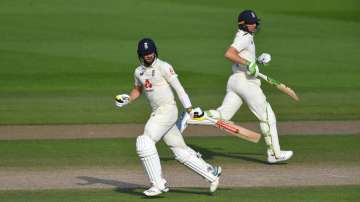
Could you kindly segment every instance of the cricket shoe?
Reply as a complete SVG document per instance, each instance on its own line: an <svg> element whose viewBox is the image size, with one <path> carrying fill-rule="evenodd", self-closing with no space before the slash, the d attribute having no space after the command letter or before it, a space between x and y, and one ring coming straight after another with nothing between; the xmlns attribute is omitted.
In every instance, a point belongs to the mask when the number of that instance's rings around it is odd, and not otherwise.
<svg viewBox="0 0 360 202"><path fill-rule="evenodd" d="M164 183L161 187L155 186L153 186L147 190L146 189L143 193L147 196L150 197L159 195L165 192L168 192L169 190L169 188L167 183L164 179Z"/></svg>
<svg viewBox="0 0 360 202"><path fill-rule="evenodd" d="M268 163L272 164L285 161L290 159L293 155L293 151L280 151L280 155L279 157L275 157L274 153L270 150L267 151L268 157L267 159Z"/></svg>
<svg viewBox="0 0 360 202"><path fill-rule="evenodd" d="M179 118L176 123L177 128L178 128L181 133L186 129L188 125L187 122L190 118L191 119L189 114L185 112L182 112Z"/></svg>
<svg viewBox="0 0 360 202"><path fill-rule="evenodd" d="M214 177L215 175L216 177L215 181L211 182L210 187L210 192L212 193L216 191L218 187L219 183L220 176L222 171L222 168L219 166L215 166L217 167L214 167L213 173Z"/></svg>

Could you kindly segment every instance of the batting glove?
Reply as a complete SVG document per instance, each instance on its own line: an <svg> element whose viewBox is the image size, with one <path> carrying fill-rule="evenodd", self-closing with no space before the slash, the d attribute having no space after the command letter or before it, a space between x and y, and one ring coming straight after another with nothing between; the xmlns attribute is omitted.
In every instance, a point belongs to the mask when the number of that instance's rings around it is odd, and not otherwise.
<svg viewBox="0 0 360 202"><path fill-rule="evenodd" d="M193 109L189 112L191 113L189 113L191 118L200 118L204 116L204 111L199 107L197 107Z"/></svg>
<svg viewBox="0 0 360 202"><path fill-rule="evenodd" d="M259 73L259 69L257 64L254 62L251 63L250 62L247 68L247 75L257 77L258 73Z"/></svg>
<svg viewBox="0 0 360 202"><path fill-rule="evenodd" d="M262 64L266 64L270 62L271 60L271 55L267 53L262 53L257 59L258 63Z"/></svg>
<svg viewBox="0 0 360 202"><path fill-rule="evenodd" d="M124 106L130 102L130 96L126 94L119 94L121 95L116 95L115 98L115 103L116 107L120 107L119 108Z"/></svg>

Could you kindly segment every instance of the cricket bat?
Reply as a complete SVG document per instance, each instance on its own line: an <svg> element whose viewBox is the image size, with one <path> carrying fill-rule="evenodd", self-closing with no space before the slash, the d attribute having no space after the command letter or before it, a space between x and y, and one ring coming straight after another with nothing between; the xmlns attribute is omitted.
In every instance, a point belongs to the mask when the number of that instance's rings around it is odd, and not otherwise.
<svg viewBox="0 0 360 202"><path fill-rule="evenodd" d="M212 119L214 118L208 117L207 118L208 120L214 124L212 125L228 133L240 138L257 144L261 137L261 134L258 133L240 126L233 123L222 120Z"/></svg>
<svg viewBox="0 0 360 202"><path fill-rule="evenodd" d="M258 75L261 78L266 81L270 84L274 86L278 89L284 93L288 95L292 98L297 101L299 101L299 97L297 95L293 90L282 83L274 79L263 74L259 72Z"/></svg>

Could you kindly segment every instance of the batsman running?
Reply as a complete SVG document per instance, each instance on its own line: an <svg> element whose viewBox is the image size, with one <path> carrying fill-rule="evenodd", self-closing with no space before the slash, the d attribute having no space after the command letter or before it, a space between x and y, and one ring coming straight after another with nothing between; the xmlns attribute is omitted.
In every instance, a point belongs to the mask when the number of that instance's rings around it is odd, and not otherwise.
<svg viewBox="0 0 360 202"><path fill-rule="evenodd" d="M282 151L280 148L276 123L276 117L261 88L261 83L257 76L259 72L257 62L261 64L267 64L271 59L271 54L263 53L256 59L254 39L255 32L259 29L259 25L260 20L253 10L243 10L238 17L238 31L232 43L225 53L225 57L233 63L232 68L233 73L229 78L227 84L227 92L223 100L222 105L215 110L209 110L205 112L207 116L217 119L230 120L239 109L241 105L245 102L254 115L260 120L260 128L268 147L267 152L267 159L268 163L275 163L285 161L293 156L293 151ZM183 112L177 124L181 132L185 129L188 124L210 125L209 120L202 118L194 118Z"/></svg>
<svg viewBox="0 0 360 202"><path fill-rule="evenodd" d="M137 53L141 64L135 70L134 76L135 84L129 95L125 94L120 94L115 97L115 103L117 107L121 107L133 102L144 92L152 108L152 113L144 128L144 133L137 137L136 144L136 149L151 184L150 188L143 193L147 196L155 196L169 191L167 183L162 174L162 170L158 153L155 145L161 138L168 145L174 154L176 160L183 164L210 182L210 192L215 192L218 186L221 173L221 166L213 166L204 161L199 153L187 146L179 130L175 125L178 115L178 111L172 89L173 88L182 104L191 117L196 117L205 113L199 108L193 108L190 100L179 80L177 75L171 65L164 61L159 59L157 49L154 41L149 38L143 38L138 43Z"/></svg>

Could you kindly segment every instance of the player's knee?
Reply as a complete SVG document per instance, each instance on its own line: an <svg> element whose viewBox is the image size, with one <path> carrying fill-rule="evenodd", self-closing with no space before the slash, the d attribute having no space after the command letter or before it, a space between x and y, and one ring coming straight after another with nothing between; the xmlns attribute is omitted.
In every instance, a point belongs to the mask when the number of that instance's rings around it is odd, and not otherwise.
<svg viewBox="0 0 360 202"><path fill-rule="evenodd" d="M260 128L262 133L265 134L269 134L270 132L270 127L268 123L266 122L261 121L260 124Z"/></svg>
<svg viewBox="0 0 360 202"><path fill-rule="evenodd" d="M257 114L258 118L260 121L260 122L264 123L268 125L275 125L276 123L276 118L275 114L272 109L270 105L271 104L266 103L265 109L263 113L259 114Z"/></svg>
<svg viewBox="0 0 360 202"><path fill-rule="evenodd" d="M155 143L159 141L161 139L162 135L157 132L157 129L151 126L147 125L145 128L144 133L144 135L146 135L152 139Z"/></svg>
<svg viewBox="0 0 360 202"><path fill-rule="evenodd" d="M155 146L155 142L147 135L140 135L142 136L138 136L136 142L136 149L139 156L142 157L153 156L151 155L157 154L157 151Z"/></svg>
<svg viewBox="0 0 360 202"><path fill-rule="evenodd" d="M267 117L267 121L269 125L275 125L276 123L276 118L275 114L272 109L270 105L270 104L267 103L266 107Z"/></svg>

